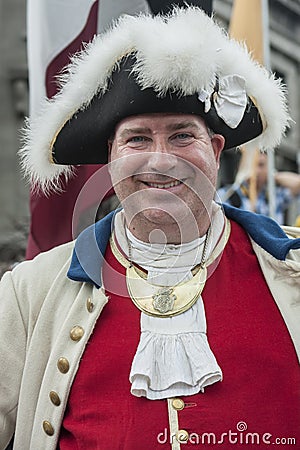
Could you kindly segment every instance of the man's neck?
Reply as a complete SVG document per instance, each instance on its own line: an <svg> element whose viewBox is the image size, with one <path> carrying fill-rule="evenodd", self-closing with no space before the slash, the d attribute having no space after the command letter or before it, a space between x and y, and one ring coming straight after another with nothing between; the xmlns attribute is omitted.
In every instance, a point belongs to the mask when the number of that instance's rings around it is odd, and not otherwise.
<svg viewBox="0 0 300 450"><path fill-rule="evenodd" d="M207 214L203 219L199 225L195 220L192 221L187 219L181 223L170 223L166 224L160 223L152 223L137 217L130 222L125 218L127 226L131 233L138 239L144 242L150 242L153 244L172 244L176 245L193 241L194 240L205 235L210 225L210 219Z"/></svg>

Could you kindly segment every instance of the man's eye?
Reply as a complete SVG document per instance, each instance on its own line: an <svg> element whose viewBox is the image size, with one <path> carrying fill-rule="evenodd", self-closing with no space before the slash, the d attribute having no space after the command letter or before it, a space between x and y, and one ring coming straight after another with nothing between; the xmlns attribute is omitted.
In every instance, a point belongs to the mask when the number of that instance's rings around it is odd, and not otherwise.
<svg viewBox="0 0 300 450"><path fill-rule="evenodd" d="M174 136L174 139L178 139L180 142L180 140L183 141L188 139L192 139L193 136L189 133L179 133Z"/></svg>
<svg viewBox="0 0 300 450"><path fill-rule="evenodd" d="M137 143L145 141L147 139L143 136L134 136L130 138L129 141L130 142L137 142Z"/></svg>
<svg viewBox="0 0 300 450"><path fill-rule="evenodd" d="M191 134L187 133L180 133L176 135L175 138L180 139L187 139L192 137Z"/></svg>

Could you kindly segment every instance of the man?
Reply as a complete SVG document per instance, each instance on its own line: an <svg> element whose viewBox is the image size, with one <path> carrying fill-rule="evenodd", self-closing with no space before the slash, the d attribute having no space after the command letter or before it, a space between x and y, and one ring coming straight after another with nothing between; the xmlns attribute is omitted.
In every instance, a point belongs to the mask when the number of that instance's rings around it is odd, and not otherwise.
<svg viewBox="0 0 300 450"><path fill-rule="evenodd" d="M183 445L203 444L207 448L223 442L227 448L238 442L240 447L269 444L285 436L297 440L299 369L296 353L299 348L299 240L290 240L274 221L229 207L222 208L213 201L221 150L252 140L263 147L277 146L289 120L281 85L254 63L242 47L227 38L217 25L198 8L176 9L167 17L124 17L108 34L98 38L73 62L61 93L46 106L43 117L30 124L22 154L24 169L46 190L57 187L60 175L70 176L75 164L108 163L112 183L123 207L82 232L75 241L56 248L20 265L4 276L1 285L1 353L0 448L4 449L15 432L14 445L16 449L178 449Z"/></svg>
<svg viewBox="0 0 300 450"><path fill-rule="evenodd" d="M253 206L250 197L250 178L243 181L239 186L234 184L230 187L223 187L218 190L219 198L223 201L237 207L248 210L253 210L257 213L262 214L269 215L269 211L268 188L267 183L268 178L267 153L259 153L255 161L255 167L254 178L256 197ZM296 173L285 171L281 171L274 174L275 184L275 203L276 209L275 214L275 218L278 223L282 225L287 223L286 218L288 209L292 201L300 192L300 175Z"/></svg>

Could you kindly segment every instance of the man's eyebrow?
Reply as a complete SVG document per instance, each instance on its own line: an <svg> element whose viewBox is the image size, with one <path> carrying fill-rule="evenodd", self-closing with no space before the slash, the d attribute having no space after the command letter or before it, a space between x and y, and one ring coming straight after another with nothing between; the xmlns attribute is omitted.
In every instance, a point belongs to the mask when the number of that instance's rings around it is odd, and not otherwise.
<svg viewBox="0 0 300 450"><path fill-rule="evenodd" d="M197 129L199 128L197 124L195 122L187 121L180 122L168 124L166 128L170 131L174 131L182 129L189 128Z"/></svg>
<svg viewBox="0 0 300 450"><path fill-rule="evenodd" d="M135 134L147 134L151 133L151 130L147 127L136 127L132 128L127 128L121 131L123 132L120 133L120 137L124 137Z"/></svg>
<svg viewBox="0 0 300 450"><path fill-rule="evenodd" d="M187 121L182 121L178 122L172 123L166 126L167 131L175 131L188 128L197 129L199 128L197 124L195 122ZM126 138L127 136L131 136L134 134L151 134L151 129L147 127L135 127L131 128L126 128L120 132L120 138Z"/></svg>

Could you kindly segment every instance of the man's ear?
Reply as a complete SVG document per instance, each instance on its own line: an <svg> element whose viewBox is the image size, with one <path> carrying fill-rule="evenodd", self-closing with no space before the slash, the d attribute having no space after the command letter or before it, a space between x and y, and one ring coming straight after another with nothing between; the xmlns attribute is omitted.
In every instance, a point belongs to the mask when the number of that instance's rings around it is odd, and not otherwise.
<svg viewBox="0 0 300 450"><path fill-rule="evenodd" d="M213 149L218 167L219 168L220 159L221 153L225 145L225 137L219 134L214 134L211 139L211 141Z"/></svg>

